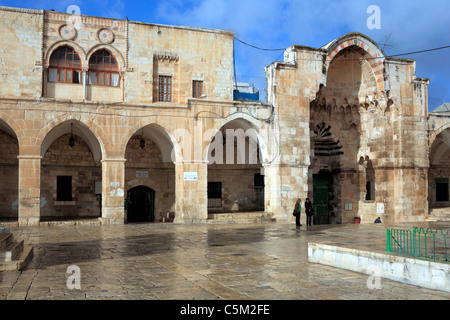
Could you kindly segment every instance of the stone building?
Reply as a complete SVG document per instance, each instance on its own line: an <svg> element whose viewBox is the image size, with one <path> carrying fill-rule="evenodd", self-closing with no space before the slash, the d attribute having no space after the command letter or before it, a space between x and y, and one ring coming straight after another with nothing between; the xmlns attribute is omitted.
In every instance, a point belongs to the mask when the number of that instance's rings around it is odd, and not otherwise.
<svg viewBox="0 0 450 320"><path fill-rule="evenodd" d="M233 34L226 31L163 25L46 11L0 7L0 146L0 221L11 221L20 225L35 225L46 221L89 218L104 224L146 221L174 221L180 223L205 223L212 214L254 212L280 220L290 220L295 199L311 197L316 207L315 223L352 223L356 216L369 223L378 215L386 221L420 221L429 218L430 207L439 207L444 216L449 205L448 196L450 123L448 114L431 115L427 113L427 80L415 77L413 60L388 58L372 40L358 33L348 34L318 49L293 45L285 51L284 62L275 62L266 68L268 102L233 100Z"/></svg>
<svg viewBox="0 0 450 320"><path fill-rule="evenodd" d="M304 187L303 193L314 199L317 210L316 219L321 219L325 223L341 223L352 222L356 216L364 222L373 222L378 215L385 221L422 221L429 218L433 208L440 207L449 217L448 184L449 147L450 143L449 134L450 118L448 113L439 115L428 114L427 79L415 77L415 60L388 57L374 41L359 33L351 33L334 40L319 49L293 45L285 51L284 62L277 62L266 68L270 101L276 108L279 126L287 129L279 134L297 148L286 148L280 153L286 174L280 176L297 176L298 184ZM442 181L438 188L442 195L436 199L436 181ZM441 178L435 178L438 171ZM297 126L297 130L288 130ZM299 166L293 165L296 160Z"/></svg>

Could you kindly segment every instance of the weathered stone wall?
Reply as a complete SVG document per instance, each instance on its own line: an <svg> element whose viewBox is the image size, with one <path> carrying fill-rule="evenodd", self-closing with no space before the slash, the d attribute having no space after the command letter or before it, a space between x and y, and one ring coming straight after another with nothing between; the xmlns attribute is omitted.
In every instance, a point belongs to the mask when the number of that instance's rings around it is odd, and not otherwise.
<svg viewBox="0 0 450 320"><path fill-rule="evenodd" d="M254 173L259 173L258 167L254 169L248 168L237 168L234 166L227 166L221 169L213 169L208 166L208 182L222 182L222 205L220 208L216 207L208 208L208 212L220 212L255 211L255 210L264 211L264 197L263 188L254 187Z"/></svg>
<svg viewBox="0 0 450 320"><path fill-rule="evenodd" d="M43 15L41 11L20 9L5 8L0 11L0 37L1 41L0 52L0 96L4 97L13 98L21 97L36 98L41 97L42 87L42 61Z"/></svg>
<svg viewBox="0 0 450 320"><path fill-rule="evenodd" d="M276 155L270 163L264 164L266 183L265 191L266 211L275 213L278 220L293 220L292 212L296 200L300 197L303 201L308 195L308 167L310 163L311 148L310 143L310 127L309 123L310 111L310 102L314 99L322 78L322 64L323 52L310 48L294 46L286 50L284 63L276 62L266 68L268 97L268 101L274 106L274 131L277 138L273 146L277 151Z"/></svg>
<svg viewBox="0 0 450 320"><path fill-rule="evenodd" d="M128 22L129 48L127 55L128 68L126 78L125 98L127 102L144 103L158 103L158 75L168 75L173 77L173 104L178 105L186 103L186 99L192 97L192 80L204 81L204 92L208 97L223 100L232 100L232 49L233 43L231 35L225 32L200 29L156 25L133 22Z"/></svg>

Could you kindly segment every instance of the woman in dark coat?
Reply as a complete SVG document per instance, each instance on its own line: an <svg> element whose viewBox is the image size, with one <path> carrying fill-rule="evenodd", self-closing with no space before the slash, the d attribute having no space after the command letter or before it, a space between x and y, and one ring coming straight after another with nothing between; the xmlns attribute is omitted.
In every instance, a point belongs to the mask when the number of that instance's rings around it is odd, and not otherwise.
<svg viewBox="0 0 450 320"><path fill-rule="evenodd" d="M303 226L300 223L301 204L301 198L298 198L295 204L295 206L293 214L295 215L296 219L296 226Z"/></svg>
<svg viewBox="0 0 450 320"><path fill-rule="evenodd" d="M306 198L305 201L305 210L307 217L307 225L311 226L311 222L314 211L312 204L309 199L310 198Z"/></svg>

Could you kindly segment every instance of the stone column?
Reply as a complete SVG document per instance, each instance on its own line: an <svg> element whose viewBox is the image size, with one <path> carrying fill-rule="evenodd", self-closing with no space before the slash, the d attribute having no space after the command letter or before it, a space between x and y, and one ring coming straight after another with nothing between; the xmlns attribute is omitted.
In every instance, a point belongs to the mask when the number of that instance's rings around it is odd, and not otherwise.
<svg viewBox="0 0 450 320"><path fill-rule="evenodd" d="M274 213L277 221L290 221L294 219L292 212L295 206L295 203L298 198L302 198L302 207L301 224L305 218L303 204L307 196L308 190L308 168L303 166L282 164L264 165L265 185L265 202L266 212Z"/></svg>
<svg viewBox="0 0 450 320"><path fill-rule="evenodd" d="M87 97L87 85L89 80L88 77L88 69L83 67L81 76L82 80L83 90L83 100L86 101Z"/></svg>
<svg viewBox="0 0 450 320"><path fill-rule="evenodd" d="M103 224L123 224L125 220L124 202L125 198L124 183L125 185L125 159L106 159L101 161L102 163L102 217L100 219Z"/></svg>
<svg viewBox="0 0 450 320"><path fill-rule="evenodd" d="M175 223L192 223L205 222L208 217L207 206L207 161L197 161L199 162L175 163L175 172L176 176L175 187Z"/></svg>
<svg viewBox="0 0 450 320"><path fill-rule="evenodd" d="M39 225L40 219L40 179L41 155L18 155L19 163L18 202L18 222L20 226L34 226Z"/></svg>

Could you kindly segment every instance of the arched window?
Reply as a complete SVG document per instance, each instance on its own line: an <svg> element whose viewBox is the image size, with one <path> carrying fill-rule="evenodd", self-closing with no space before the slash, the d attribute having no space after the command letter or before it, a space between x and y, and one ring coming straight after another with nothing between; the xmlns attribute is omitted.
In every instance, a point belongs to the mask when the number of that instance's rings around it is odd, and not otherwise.
<svg viewBox="0 0 450 320"><path fill-rule="evenodd" d="M76 52L71 48L67 46L57 48L51 55L50 58L50 62L48 78L49 82L76 83L81 83L81 63L80 58Z"/></svg>
<svg viewBox="0 0 450 320"><path fill-rule="evenodd" d="M96 85L111 86L115 87L119 86L119 80L118 65L117 61L113 55L109 51L105 50L99 50L93 54L89 60L89 85Z"/></svg>

